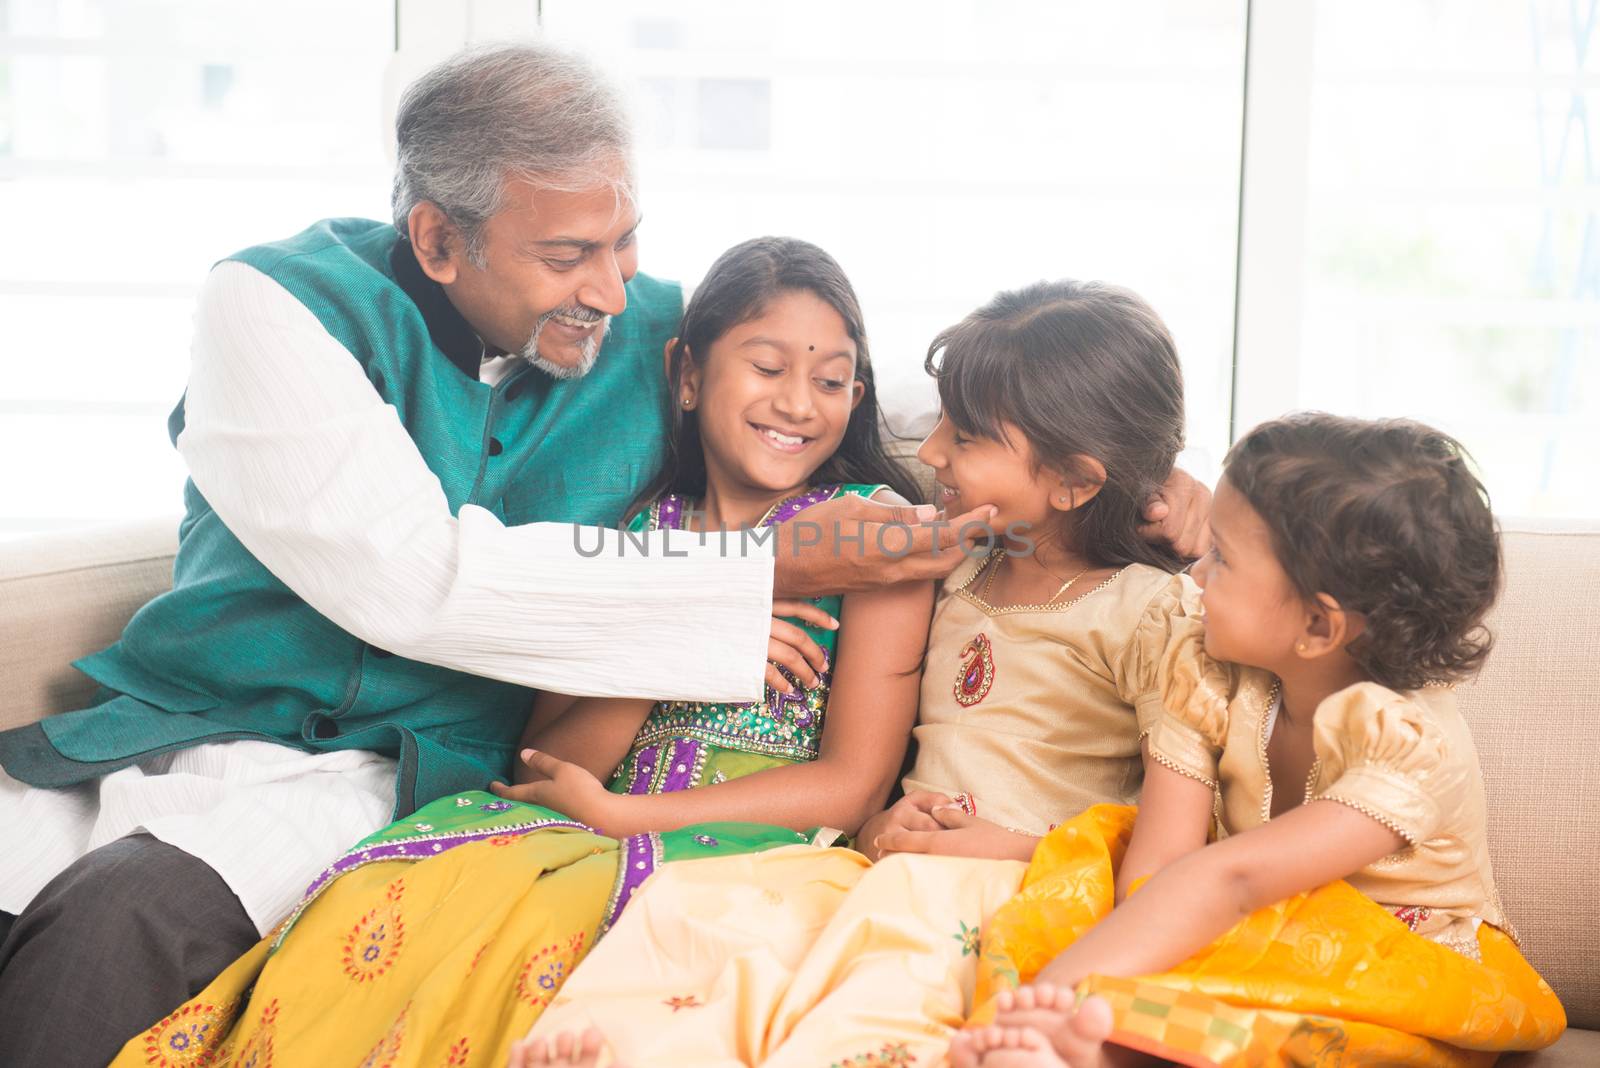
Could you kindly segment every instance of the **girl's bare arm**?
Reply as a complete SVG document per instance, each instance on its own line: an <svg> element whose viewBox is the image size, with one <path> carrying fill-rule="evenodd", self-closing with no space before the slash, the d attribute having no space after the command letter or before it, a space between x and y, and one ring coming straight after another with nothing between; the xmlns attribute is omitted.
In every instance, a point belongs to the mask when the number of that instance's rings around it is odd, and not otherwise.
<svg viewBox="0 0 1600 1068"><path fill-rule="evenodd" d="M1146 745L1144 749L1144 777L1133 834L1117 874L1115 900L1120 903L1137 880L1155 874L1177 859L1206 845L1212 813L1213 789L1207 785L1171 769L1152 758Z"/></svg>
<svg viewBox="0 0 1600 1068"><path fill-rule="evenodd" d="M542 692L537 696L518 749L532 748L583 767L603 783L627 754L634 738L654 704L650 700L615 698L579 698ZM542 778L519 758L513 760L513 784L524 784Z"/></svg>
<svg viewBox="0 0 1600 1068"><path fill-rule="evenodd" d="M520 788L515 796L551 807L615 836L671 829L694 823L728 820L760 822L801 829L824 825L851 832L881 809L894 784L917 712L920 670L935 593L933 583L919 580L874 591L847 595L841 610L836 665L818 759L691 790L655 795L626 796L607 794L579 770L548 765L552 778Z"/></svg>

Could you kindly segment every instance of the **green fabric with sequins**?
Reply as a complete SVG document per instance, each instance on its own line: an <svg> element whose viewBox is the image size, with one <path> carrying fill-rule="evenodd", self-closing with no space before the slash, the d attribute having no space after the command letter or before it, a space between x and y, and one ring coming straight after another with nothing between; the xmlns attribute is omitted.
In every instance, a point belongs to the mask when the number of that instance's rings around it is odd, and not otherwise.
<svg viewBox="0 0 1600 1068"><path fill-rule="evenodd" d="M835 664L836 631L826 631L791 617L823 650L829 660L817 686L786 693L766 687L761 701L748 703L665 701L655 704L635 738L629 752L607 786L615 793L654 793L715 783L779 766L813 760L817 758ZM775 505L757 526L784 521L803 497L814 496L799 509L845 494L870 497L884 486L848 484L827 491L823 486ZM694 505L690 500L666 497L635 516L627 529L638 532L661 528L680 529L679 516ZM842 598L833 595L811 601L838 619ZM691 740L701 745L681 748L683 760L672 759L679 740ZM663 515L675 507L676 514Z"/></svg>

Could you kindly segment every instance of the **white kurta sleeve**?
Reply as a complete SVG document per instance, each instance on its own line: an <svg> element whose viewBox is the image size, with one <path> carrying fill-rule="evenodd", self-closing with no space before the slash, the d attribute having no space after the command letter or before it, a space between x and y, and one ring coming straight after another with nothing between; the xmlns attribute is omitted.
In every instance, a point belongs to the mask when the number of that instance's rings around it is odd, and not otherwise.
<svg viewBox="0 0 1600 1068"><path fill-rule="evenodd" d="M248 265L225 261L212 271L200 296L184 427L177 444L199 491L248 550L307 603L356 637L399 655L479 675L569 694L701 700L752 700L760 697L770 622L773 563L770 544L745 552L680 531L650 534L647 555L631 540L619 554L619 533L555 522L506 527L488 510L468 505L452 516L444 492L391 407L381 399L349 352L282 286Z"/></svg>

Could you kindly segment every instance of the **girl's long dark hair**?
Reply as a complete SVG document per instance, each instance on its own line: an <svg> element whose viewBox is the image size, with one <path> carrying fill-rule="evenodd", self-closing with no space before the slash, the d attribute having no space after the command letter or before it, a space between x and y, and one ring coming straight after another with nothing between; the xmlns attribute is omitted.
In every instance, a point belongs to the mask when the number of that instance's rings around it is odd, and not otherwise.
<svg viewBox="0 0 1600 1068"><path fill-rule="evenodd" d="M1157 314L1133 292L1103 283L1066 281L1040 283L1003 293L933 339L924 367L936 379L944 413L963 434L1003 440L1002 423L1014 424L1026 439L1039 466L1071 474L1077 456L1093 457L1106 468L1106 480L1095 498L1071 512L1070 546L1098 567L1115 567L1138 562L1176 572L1184 563L1168 546L1149 543L1139 532L1144 505L1169 476L1184 439L1183 377L1171 335Z"/></svg>
<svg viewBox="0 0 1600 1068"><path fill-rule="evenodd" d="M762 314L771 300L786 293L807 291L838 312L857 348L854 378L865 386L863 396L852 412L838 450L812 475L815 484L851 483L887 485L913 503L921 502L920 489L907 471L886 453L881 438L881 421L861 309L855 291L837 262L818 246L794 238L760 237L735 246L718 257L687 305L670 358L667 393L669 429L667 455L662 469L627 510L629 519L666 492L698 497L706 490L706 470L696 414L677 405L682 378L690 360L702 367L714 343L731 329Z"/></svg>

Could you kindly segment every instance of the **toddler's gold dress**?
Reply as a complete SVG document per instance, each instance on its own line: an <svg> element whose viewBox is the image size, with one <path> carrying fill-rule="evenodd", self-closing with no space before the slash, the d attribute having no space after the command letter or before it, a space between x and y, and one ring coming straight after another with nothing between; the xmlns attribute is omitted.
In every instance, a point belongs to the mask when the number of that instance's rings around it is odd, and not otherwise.
<svg viewBox="0 0 1600 1068"><path fill-rule="evenodd" d="M1327 697L1314 714L1316 760L1305 787L1305 800L1343 803L1386 825L1405 840L1405 847L1341 881L1261 910L1165 974L1136 978L1090 977L1080 989L1107 997L1115 1010L1116 1041L1188 1065L1388 1064L1459 1065L1492 1063L1499 1052L1542 1048L1560 1037L1566 1018L1553 992L1522 958L1496 892L1487 844L1485 798L1474 743L1448 688L1401 693L1365 682ZM1215 788L1217 835L1243 833L1270 819L1273 790L1265 754L1277 709L1271 680L1255 672L1224 672L1197 650L1162 705L1148 709L1141 722L1154 760ZM1052 832L1036 851L1021 894L997 912L981 937L984 971L979 998L1028 980L1111 908L1115 871L1132 831L1135 809L1101 805Z"/></svg>

